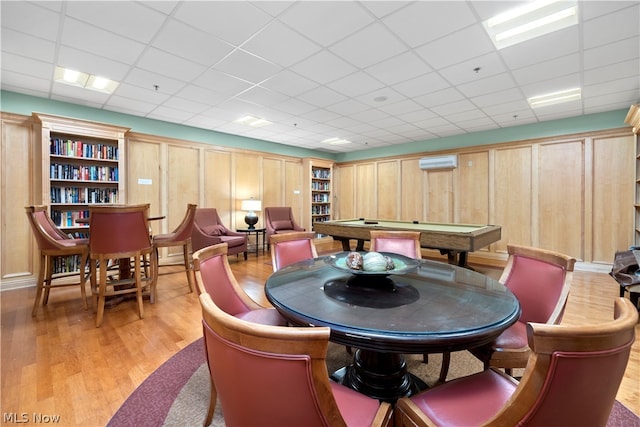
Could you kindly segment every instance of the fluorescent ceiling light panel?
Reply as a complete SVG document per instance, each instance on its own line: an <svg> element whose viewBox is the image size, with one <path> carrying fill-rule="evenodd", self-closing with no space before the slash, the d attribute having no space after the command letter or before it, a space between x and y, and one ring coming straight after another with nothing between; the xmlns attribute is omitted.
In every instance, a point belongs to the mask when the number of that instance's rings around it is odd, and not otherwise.
<svg viewBox="0 0 640 427"><path fill-rule="evenodd" d="M537 0L498 15L483 22L484 26L495 46L500 49L519 43L577 24L577 0L564 1L550 0Z"/></svg>
<svg viewBox="0 0 640 427"><path fill-rule="evenodd" d="M118 82L101 77L92 75L74 70L56 66L55 71L55 80L61 83L74 86L93 90L110 94L114 92L118 85Z"/></svg>
<svg viewBox="0 0 640 427"><path fill-rule="evenodd" d="M574 88L572 89L566 90L528 98L528 102L532 108L538 108L582 99L581 98L581 88Z"/></svg>
<svg viewBox="0 0 640 427"><path fill-rule="evenodd" d="M268 120L248 115L243 117L236 120L235 119L235 123L249 126L258 128L259 127L267 126L272 124L272 122L268 121Z"/></svg>
<svg viewBox="0 0 640 427"><path fill-rule="evenodd" d="M331 138L323 140L322 142L331 145L338 145L349 144L352 142L351 141L339 138L334 138L336 137L332 138Z"/></svg>

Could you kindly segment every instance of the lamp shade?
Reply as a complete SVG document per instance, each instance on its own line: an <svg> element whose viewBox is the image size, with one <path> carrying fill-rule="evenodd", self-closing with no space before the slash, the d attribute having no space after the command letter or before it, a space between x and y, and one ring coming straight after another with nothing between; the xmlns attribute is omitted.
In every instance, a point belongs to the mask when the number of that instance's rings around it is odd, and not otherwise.
<svg viewBox="0 0 640 427"><path fill-rule="evenodd" d="M249 199L247 200L243 200L241 203L241 210L246 211L260 211L261 209L261 201L259 200Z"/></svg>

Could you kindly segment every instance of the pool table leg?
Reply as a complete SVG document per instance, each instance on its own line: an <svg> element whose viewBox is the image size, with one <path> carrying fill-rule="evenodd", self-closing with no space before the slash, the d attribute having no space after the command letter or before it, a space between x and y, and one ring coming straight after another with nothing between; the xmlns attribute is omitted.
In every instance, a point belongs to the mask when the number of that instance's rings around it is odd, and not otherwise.
<svg viewBox="0 0 640 427"><path fill-rule="evenodd" d="M343 251L351 251L350 242L351 239L348 238L334 237L334 240L338 240L341 242ZM364 240L359 239L358 238L356 247L355 251L364 251Z"/></svg>

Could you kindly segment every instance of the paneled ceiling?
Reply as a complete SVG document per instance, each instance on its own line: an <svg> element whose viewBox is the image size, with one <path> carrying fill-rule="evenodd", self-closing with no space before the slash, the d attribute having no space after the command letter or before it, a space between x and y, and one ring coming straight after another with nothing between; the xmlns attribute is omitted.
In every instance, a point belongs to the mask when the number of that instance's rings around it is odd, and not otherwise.
<svg viewBox="0 0 640 427"><path fill-rule="evenodd" d="M628 108L633 103L640 101L640 1L579 1L578 25L497 51L483 28L482 21L524 2L502 1L147 1L1 1L0 6L2 29L1 85L4 90L106 110L328 152L346 152L438 138ZM112 95L57 83L53 77L56 65L117 80L120 84ZM534 110L528 106L527 97L575 87L582 88L582 100ZM253 115L273 122L269 126L254 128L234 123L240 116ZM332 137L350 140L351 144L331 146L321 141Z"/></svg>

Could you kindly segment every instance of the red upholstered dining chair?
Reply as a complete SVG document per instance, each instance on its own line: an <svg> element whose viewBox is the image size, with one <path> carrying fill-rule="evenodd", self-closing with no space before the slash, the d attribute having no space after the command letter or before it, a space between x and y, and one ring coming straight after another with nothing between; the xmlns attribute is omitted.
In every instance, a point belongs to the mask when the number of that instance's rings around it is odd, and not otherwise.
<svg viewBox="0 0 640 427"><path fill-rule="evenodd" d="M421 259L420 232L381 230L370 230L370 251L381 252L388 252L403 255L410 258Z"/></svg>
<svg viewBox="0 0 640 427"><path fill-rule="evenodd" d="M500 335L497 339L485 346L470 351L483 362L486 367L504 368L509 374L513 368L525 368L529 359L530 349L527 343L526 326L528 322L555 324L560 324L565 309L571 285L575 262L575 258L556 252L532 247L510 244L506 247L509 254L508 262L499 281L515 294L520 303L522 312L519 320Z"/></svg>
<svg viewBox="0 0 640 427"><path fill-rule="evenodd" d="M315 235L313 232L293 232L289 233L272 235L270 239L272 264L274 272L291 264L299 261L316 258L318 254L313 240Z"/></svg>
<svg viewBox="0 0 640 427"><path fill-rule="evenodd" d="M276 309L272 307L263 307L252 299L239 285L228 263L227 252L228 248L226 242L198 250L193 255L194 268L198 293L208 293L219 307L229 314L252 322L276 325L287 325L286 319L282 318Z"/></svg>
<svg viewBox="0 0 640 427"><path fill-rule="evenodd" d="M192 273L193 273L191 252L192 254L192 246L191 239L197 204L188 204L186 213L183 219L176 229L172 233L166 234L153 235L152 242L156 258L158 257L158 250L162 247L170 247L181 246L183 251L183 256L186 275L190 292L193 292L193 284ZM153 275L154 285L153 289L156 290L159 264L156 262L156 270ZM152 301L155 301L156 295L151 295Z"/></svg>
<svg viewBox="0 0 640 427"><path fill-rule="evenodd" d="M142 319L144 315L142 291L144 287L149 288L151 296L155 294L153 278L142 275L142 264L149 256L151 264L151 271L156 271L157 260L152 245L147 218L149 210L149 204L122 206L90 206L90 236L89 241L91 280L91 286L94 305L96 312L96 328L102 325L106 297L132 293L136 294L138 316ZM120 277L116 280L107 277L107 267L111 259L118 259L133 260L134 267L132 277Z"/></svg>
<svg viewBox="0 0 640 427"><path fill-rule="evenodd" d="M221 404L226 424L232 426L312 427L317 426L335 427L340 426L385 426L391 423L391 408L389 403L383 403L329 380L326 359L330 329L326 327L286 327L254 324L230 315L216 305L208 294L200 294L203 320L203 332L208 364L212 380L215 385L211 393L209 414L213 413L217 397Z"/></svg>
<svg viewBox="0 0 640 427"><path fill-rule="evenodd" d="M222 243L228 244L228 255L236 255L240 253L244 253L244 259L247 260L247 235L244 233L236 232L229 229L222 223L216 208L197 208L196 210L194 223L192 231L192 250L196 251L205 247Z"/></svg>
<svg viewBox="0 0 640 427"><path fill-rule="evenodd" d="M306 231L304 228L298 225L293 215L292 208L290 207L265 207L265 221L266 235L269 242L271 235L293 232L302 232Z"/></svg>
<svg viewBox="0 0 640 427"><path fill-rule="evenodd" d="M493 368L439 385L408 398L400 398L395 407L394 416L397 427L412 426L546 426L606 426L630 355L630 349L635 337L635 327L638 320L638 312L631 302L619 297L614 303L614 320L603 324L573 326L532 323L527 324L528 344L532 353L520 383L497 369Z"/></svg>
<svg viewBox="0 0 640 427"><path fill-rule="evenodd" d="M86 279L86 266L89 253L88 239L73 239L64 234L55 226L48 213L47 206L39 205L24 207L37 244L40 256L39 272L36 287L36 295L32 312L34 317L41 298L43 306L48 303L49 293L52 288L72 286L79 286L81 292L84 309L88 309L85 285ZM79 280L75 283L58 280L55 284L53 275L54 269L54 262L57 257L71 257L79 262L70 267L78 269Z"/></svg>

